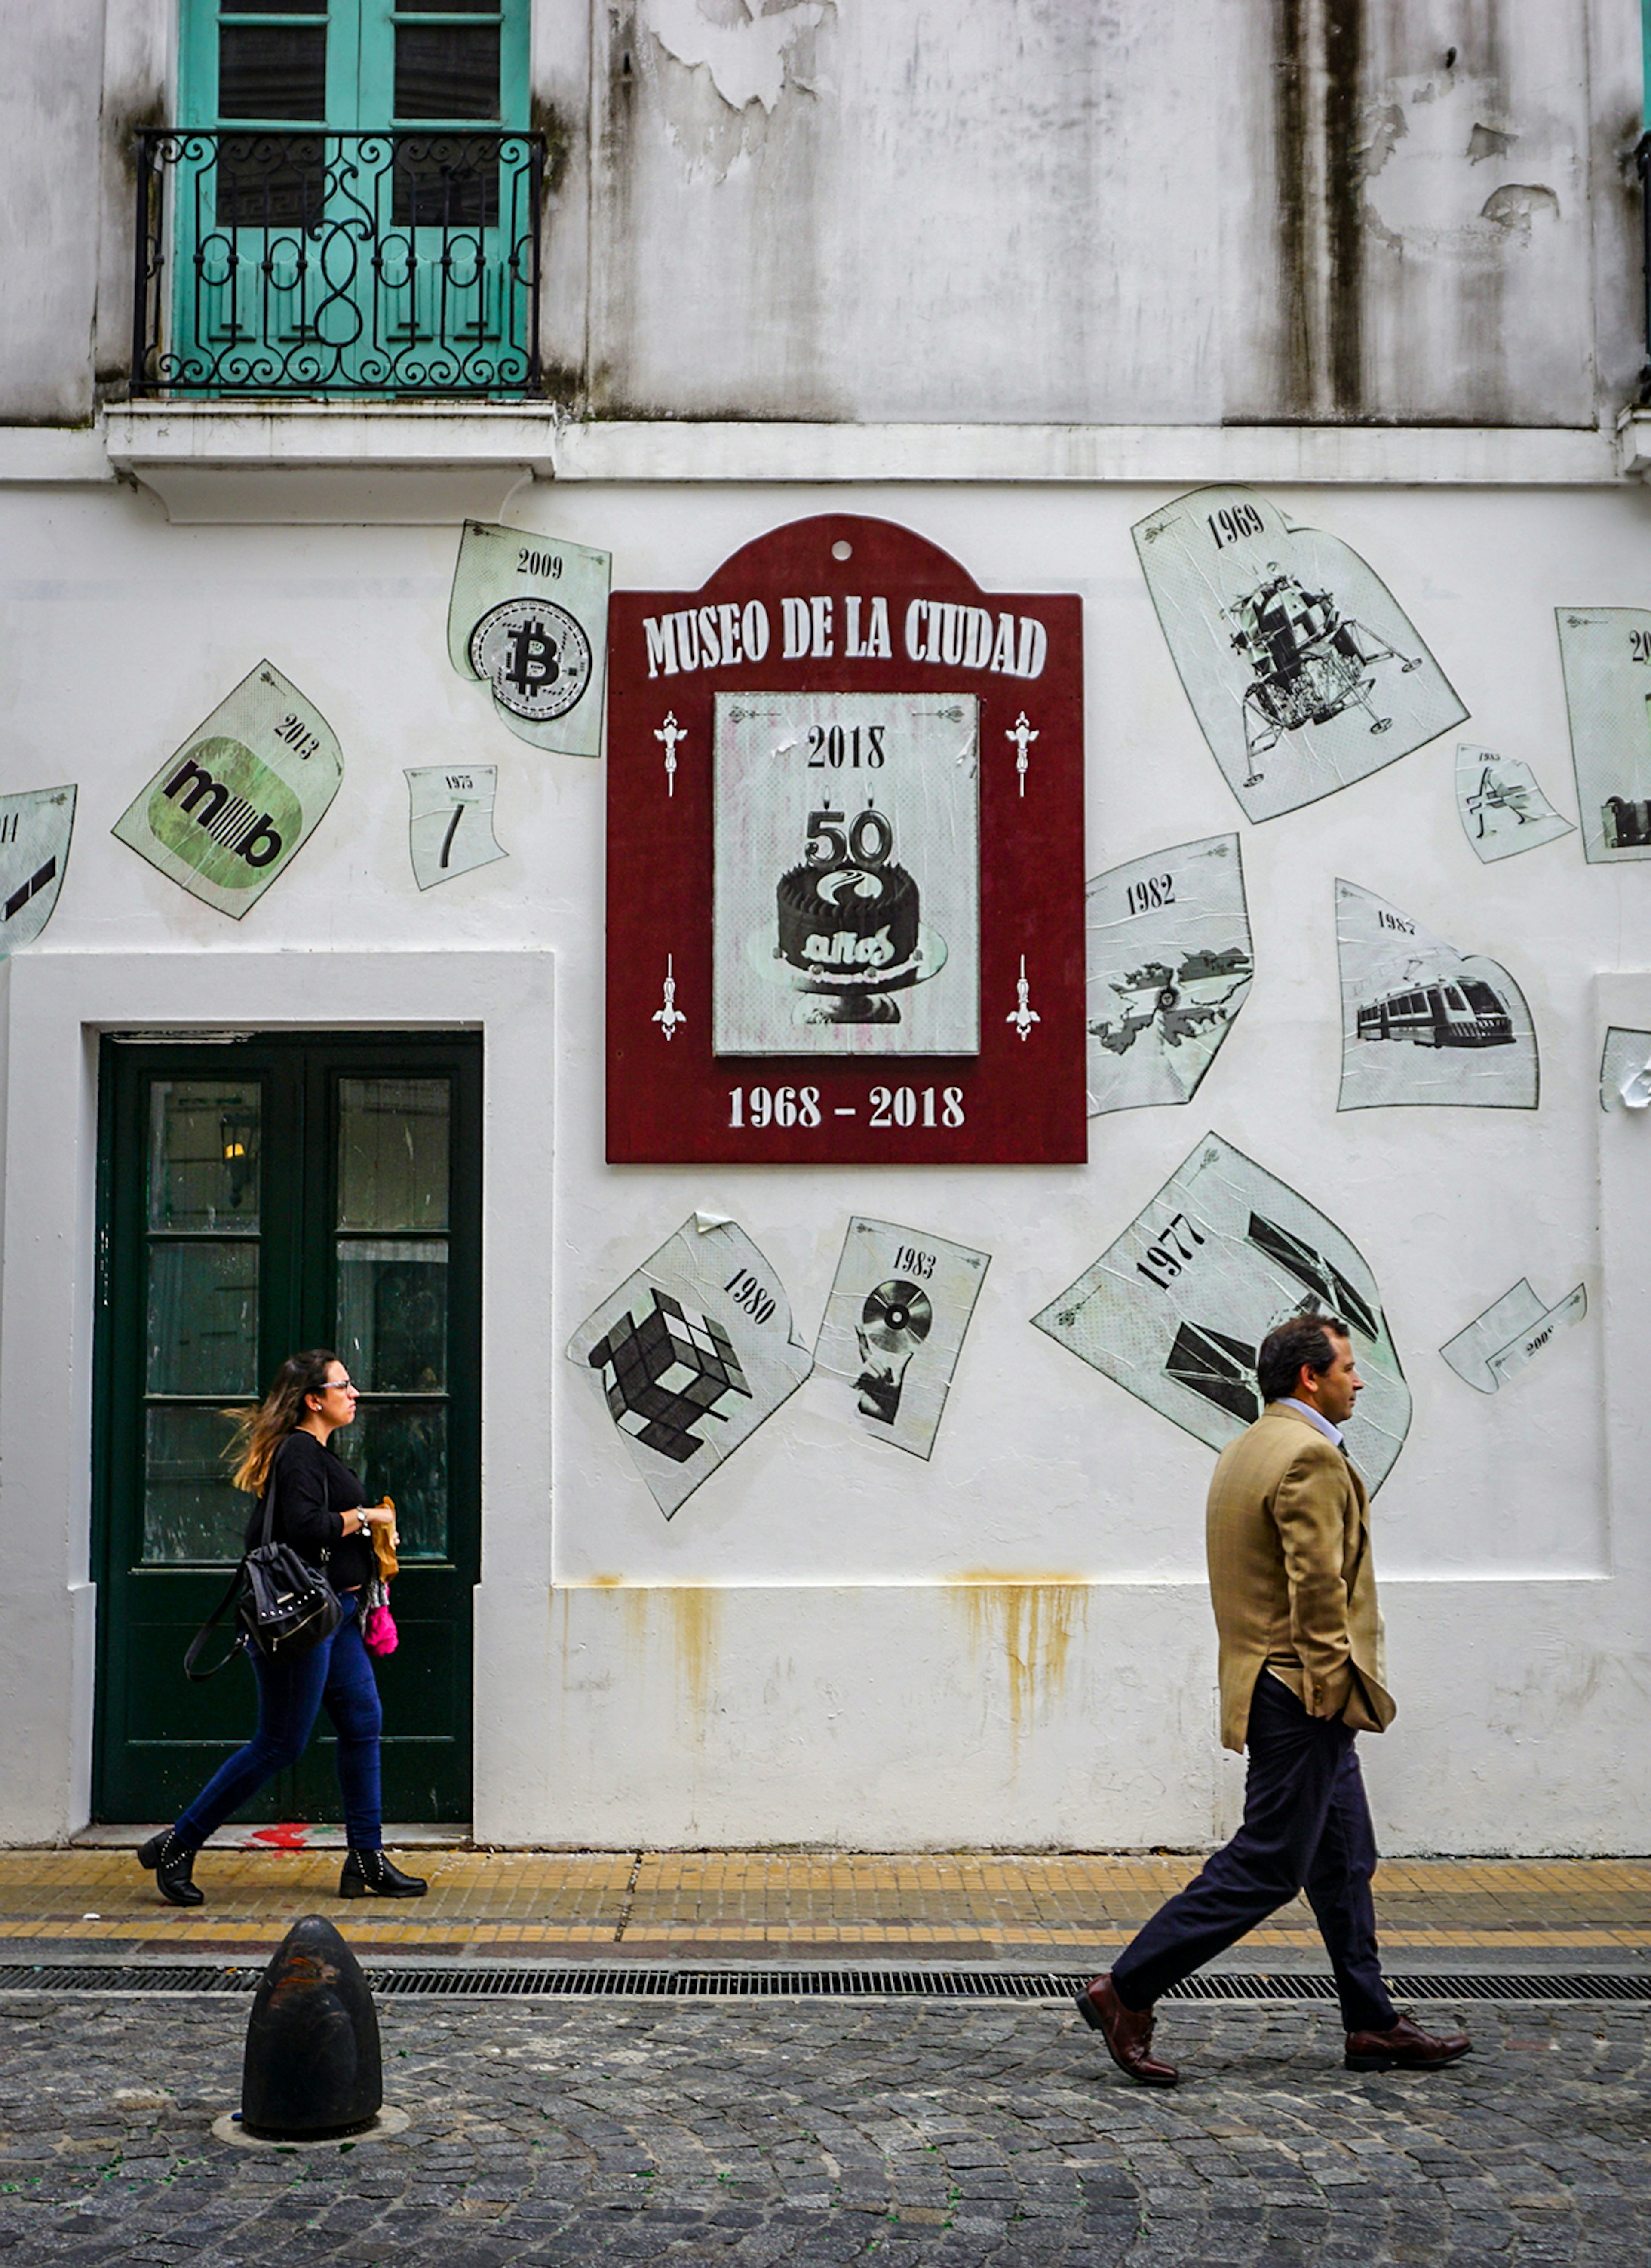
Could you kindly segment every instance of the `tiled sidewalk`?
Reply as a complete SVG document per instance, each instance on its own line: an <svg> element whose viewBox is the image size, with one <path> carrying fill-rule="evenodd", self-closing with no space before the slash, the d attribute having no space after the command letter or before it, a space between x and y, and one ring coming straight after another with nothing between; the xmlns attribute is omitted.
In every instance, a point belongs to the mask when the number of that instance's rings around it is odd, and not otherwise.
<svg viewBox="0 0 1651 2268"><path fill-rule="evenodd" d="M360 1951L417 1958L778 1960L994 1961L1097 1967L1199 1866L1196 1858L1156 1856L648 1852L569 1854L434 1848L407 1851L404 1861L430 1880L429 1896L417 1902L339 1901L337 1851L209 1849L196 1864L205 1906L180 1911L162 1904L128 1848L0 1852L0 1960L265 1954L297 1914L315 1910L332 1917ZM1395 1967L1634 1966L1651 1952L1651 1860L1440 1860L1386 1862L1376 1886L1383 1947ZM1309 1911L1298 1901L1244 1941L1229 1959L1249 1967L1323 1966L1323 1952Z"/></svg>

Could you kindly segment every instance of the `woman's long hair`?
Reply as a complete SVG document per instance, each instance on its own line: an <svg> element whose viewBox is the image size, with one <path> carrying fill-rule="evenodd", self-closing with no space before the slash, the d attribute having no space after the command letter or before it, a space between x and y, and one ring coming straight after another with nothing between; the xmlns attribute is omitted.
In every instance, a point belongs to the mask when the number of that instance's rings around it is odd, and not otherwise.
<svg viewBox="0 0 1651 2268"><path fill-rule="evenodd" d="M324 1392L329 1366L341 1359L333 1351L321 1349L295 1354L283 1363L262 1403L255 1409L228 1410L224 1413L236 1426L236 1434L224 1454L237 1460L231 1477L236 1489L257 1497L264 1493L275 1453L305 1418L306 1395Z"/></svg>

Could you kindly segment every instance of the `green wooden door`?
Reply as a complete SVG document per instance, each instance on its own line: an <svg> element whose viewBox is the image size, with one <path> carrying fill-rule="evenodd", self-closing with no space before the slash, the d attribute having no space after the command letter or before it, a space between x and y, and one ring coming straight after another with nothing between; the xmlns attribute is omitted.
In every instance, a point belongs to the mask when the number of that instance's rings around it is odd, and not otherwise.
<svg viewBox="0 0 1651 2268"><path fill-rule="evenodd" d="M530 0L185 0L180 58L180 129L172 225L172 374L187 386L248 393L480 390L521 385L539 158L526 139Z"/></svg>
<svg viewBox="0 0 1651 2268"><path fill-rule="evenodd" d="M364 1040L280 1035L209 1046L104 1044L101 1082L100 1229L94 1485L99 1649L94 1815L105 1820L169 1820L253 1727L253 1672L240 1659L204 1686L184 1678L183 1650L223 1589L249 1506L228 1482L229 1410L257 1399L286 1355L313 1345L334 1347L363 1392L356 1423L333 1440L375 1498L387 1493L398 1506L402 1569L392 1597L401 1646L378 1665L385 1706L385 1816L405 1822L467 1821L471 1791L471 1596L479 1559L480 1042L468 1035ZM340 1815L329 1727L247 1818L334 1822Z"/></svg>

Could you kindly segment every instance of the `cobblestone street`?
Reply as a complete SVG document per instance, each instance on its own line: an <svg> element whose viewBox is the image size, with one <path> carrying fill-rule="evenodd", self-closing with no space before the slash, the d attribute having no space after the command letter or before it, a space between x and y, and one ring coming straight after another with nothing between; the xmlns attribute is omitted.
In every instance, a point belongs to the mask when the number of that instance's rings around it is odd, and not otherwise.
<svg viewBox="0 0 1651 2268"><path fill-rule="evenodd" d="M209 2121L238 2102L244 1999L0 1994L0 2258L18 2262L456 2264L679 2260L1038 2264L1038 2268L1229 2263L1531 2268L1540 2262L1638 2268L1651 2256L1651 2172L1643 2007L1423 2003L1423 2021L1471 2029L1476 2052L1431 2077L1346 2073L1332 2010L1170 2005L1159 2036L1185 2073L1174 2095L1151 2094L1122 2080L1069 2008L894 2002L381 2001L386 2102L411 2114L407 2131L385 2140L282 2153L219 2143Z"/></svg>

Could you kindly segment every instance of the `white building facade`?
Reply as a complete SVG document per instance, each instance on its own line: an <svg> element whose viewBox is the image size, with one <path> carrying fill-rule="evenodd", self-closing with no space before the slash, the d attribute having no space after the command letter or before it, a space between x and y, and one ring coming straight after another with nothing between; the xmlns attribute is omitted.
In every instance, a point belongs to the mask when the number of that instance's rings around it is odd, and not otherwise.
<svg viewBox="0 0 1651 2268"><path fill-rule="evenodd" d="M503 1845L1198 1847L1234 1823L1242 1767L1219 1748L1201 1514L1215 1437L1243 1409L1154 1355L1149 1393L1034 1326L1213 1137L1332 1226L1400 1425L1372 1518L1398 1722L1362 1750L1385 1850L1618 1853L1647 1846L1651 1123L1633 1079L1651 1048L1651 449L1640 266L1640 21L1631 0L1079 5L1058 0L518 0L496 9L9 0L0 342L0 857L41 828L0 961L0 1838L25 1844L167 1815L251 1719L244 1668L192 1689L180 1658L234 1556L221 1419L295 1344L337 1344L366 1391L363 1468L409 1513L400 1650L384 1669L392 1813ZM696 592L741 547L819 513L896 523L956 559L981 591L1082 599L1085 878L1236 837L1251 983L1185 1101L1090 1086L1087 1163L609 1163L605 941L622 930L604 864L610 762L529 746L448 660L448 597L466 519L612 554L614 592ZM876 1438L844 1377L818 1368L666 1518L572 1338L691 1216L734 1222L765 1258L811 1350L854 1216L990 1256L927 1457ZM1250 776L1327 741L1337 720L1206 688L1140 531L1204 487L1311 607L1304 558L1341 560L1393 608L1343 642L1361 754L1269 816ZM335 795L238 918L113 834L260 664L326 720L343 767ZM497 857L421 884L405 773L491 770ZM1170 968L1155 1023L1102 972L1092 921L1086 1044L1104 1079L1215 996ZM1470 1049L1435 999L1424 1046L1394 1003L1487 983L1507 1025ZM1266 644L1227 587L1209 600L1207 655ZM1396 961L1359 960L1356 904L1413 924ZM268 1815L325 1814L326 1757Z"/></svg>

